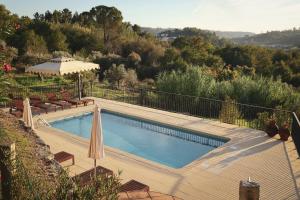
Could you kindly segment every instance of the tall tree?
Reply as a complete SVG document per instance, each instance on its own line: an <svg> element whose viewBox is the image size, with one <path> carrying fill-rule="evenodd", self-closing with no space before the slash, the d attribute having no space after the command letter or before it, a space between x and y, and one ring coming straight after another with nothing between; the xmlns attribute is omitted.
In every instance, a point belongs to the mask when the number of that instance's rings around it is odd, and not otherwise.
<svg viewBox="0 0 300 200"><path fill-rule="evenodd" d="M44 39L40 36L36 34L35 33L33 30L30 30L23 33L22 34L22 38L24 46L23 47L21 52L24 53L26 53L30 55L35 54L44 54L48 53L48 51L46 43Z"/></svg>
<svg viewBox="0 0 300 200"><path fill-rule="evenodd" d="M48 47L50 51L67 51L67 48L68 46L66 42L66 37L62 32L58 30L55 30L49 34L47 42L48 43Z"/></svg>
<svg viewBox="0 0 300 200"><path fill-rule="evenodd" d="M72 13L69 9L65 8L64 10L63 8L62 15L61 23L70 23L72 19Z"/></svg>
<svg viewBox="0 0 300 200"><path fill-rule="evenodd" d="M113 39L115 39L118 34L118 31L121 26L122 22L123 19L122 14L117 8L113 7L102 6L98 6L93 8L92 8L90 12L92 18L95 23L103 29L103 36L104 46L105 46L107 50L109 50L109 46Z"/></svg>

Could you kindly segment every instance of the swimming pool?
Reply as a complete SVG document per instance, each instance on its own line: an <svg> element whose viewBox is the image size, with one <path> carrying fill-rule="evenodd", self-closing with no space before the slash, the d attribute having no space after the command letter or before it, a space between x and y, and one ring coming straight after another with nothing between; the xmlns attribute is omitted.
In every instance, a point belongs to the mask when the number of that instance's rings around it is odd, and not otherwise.
<svg viewBox="0 0 300 200"><path fill-rule="evenodd" d="M175 168L180 168L188 164L214 149L226 143L228 140L222 138L214 137L203 134L197 134L190 131L178 129L173 127L140 119L125 115L118 114L102 110L101 115L102 123L102 127L104 135L104 144L111 147L142 157L149 160ZM89 139L90 135L93 113L87 113L82 115L66 118L56 121L50 122L50 125L55 128L74 134L81 137Z"/></svg>

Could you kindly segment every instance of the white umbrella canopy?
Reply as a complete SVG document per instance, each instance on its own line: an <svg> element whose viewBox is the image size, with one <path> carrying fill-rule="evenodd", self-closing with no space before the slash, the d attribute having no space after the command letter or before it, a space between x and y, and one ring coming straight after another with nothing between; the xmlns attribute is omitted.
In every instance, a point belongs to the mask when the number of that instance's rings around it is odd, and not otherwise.
<svg viewBox="0 0 300 200"><path fill-rule="evenodd" d="M78 73L95 69L99 69L99 65L94 63L79 61L75 60L71 58L64 57L60 57L58 58L54 58L47 62L30 67L25 70L25 72L42 74L51 75L62 75L74 73Z"/></svg>
<svg viewBox="0 0 300 200"><path fill-rule="evenodd" d="M101 118L101 110L98 105L96 105L94 110L92 126L90 141L90 143L88 155L89 158L93 158L94 159L95 175L96 177L96 159L102 159L105 157L104 148L103 136Z"/></svg>
<svg viewBox="0 0 300 200"><path fill-rule="evenodd" d="M27 97L23 102L23 119L25 126L32 129L33 131L34 129L34 125L32 115L31 109L30 105L29 100Z"/></svg>
<svg viewBox="0 0 300 200"><path fill-rule="evenodd" d="M80 72L88 71L99 68L99 65L94 63L88 62L79 61L75 60L72 58L62 57L58 57L60 58L54 58L47 62L30 67L25 70L25 72L49 75L63 75L67 74L78 73L78 96L80 100L81 98L81 88L80 90L81 85L80 76Z"/></svg>

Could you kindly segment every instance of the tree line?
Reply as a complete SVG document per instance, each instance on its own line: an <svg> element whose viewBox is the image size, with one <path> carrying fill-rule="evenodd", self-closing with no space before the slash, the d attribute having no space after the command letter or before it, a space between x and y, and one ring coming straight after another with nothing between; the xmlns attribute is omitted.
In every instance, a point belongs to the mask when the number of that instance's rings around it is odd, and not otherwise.
<svg viewBox="0 0 300 200"><path fill-rule="evenodd" d="M153 35L142 31L142 27L123 21L122 13L116 7L99 6L93 7L88 11L80 13L73 13L68 9L49 11L42 13L35 13L33 19L25 16L20 17L11 13L1 4L0 9L0 27L3 28L9 25L15 27L9 36L1 36L1 45L7 55L5 61L11 63L21 71L24 67L41 62L55 56L73 56L79 59L84 59L100 64L99 79L105 79L114 84L120 84L120 77L131 77L140 81L155 82L159 85L157 80L163 74L176 73L182 76L194 69L208 69L217 82L234 81L242 77L246 84L255 84L256 80L263 77L265 81L276 85L277 81L286 83L294 87L291 91L296 92L296 88L300 86L300 49L288 50L274 49L251 45L237 45L229 40L220 39L213 33L194 28L186 28L181 31L177 30L171 30L167 33L177 37L171 41L162 41ZM127 83L137 85L137 80L126 80ZM257 104L261 102L251 102ZM272 106L274 104L265 104Z"/></svg>

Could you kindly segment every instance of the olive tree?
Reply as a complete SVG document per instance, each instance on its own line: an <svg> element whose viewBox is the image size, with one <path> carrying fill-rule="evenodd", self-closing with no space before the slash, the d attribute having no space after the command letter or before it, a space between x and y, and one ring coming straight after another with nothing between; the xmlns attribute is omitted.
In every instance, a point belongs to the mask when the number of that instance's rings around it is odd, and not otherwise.
<svg viewBox="0 0 300 200"><path fill-rule="evenodd" d="M115 84L117 83L118 88L120 85L120 81L125 78L126 74L126 70L124 66L125 65L121 65L123 64L117 66L116 64L112 64L114 65L104 73L105 77L110 83Z"/></svg>

